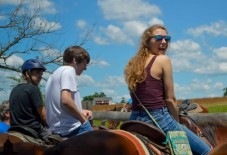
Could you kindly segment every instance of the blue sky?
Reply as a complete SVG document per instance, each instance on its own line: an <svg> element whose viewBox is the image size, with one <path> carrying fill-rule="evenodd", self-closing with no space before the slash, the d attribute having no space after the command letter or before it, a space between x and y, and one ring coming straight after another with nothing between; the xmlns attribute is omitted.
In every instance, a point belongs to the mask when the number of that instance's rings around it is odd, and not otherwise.
<svg viewBox="0 0 227 155"><path fill-rule="evenodd" d="M84 47L91 55L92 62L84 73L79 78L79 84L81 96L91 95L95 92L104 92L108 97L112 97L114 102L119 102L122 97L129 98L127 86L124 80L124 68L129 60L137 51L139 44L141 34L148 26L158 23L163 24L167 27L169 34L172 38L170 47L168 50L167 55L171 58L173 66L173 75L175 87L175 92L177 99L194 98L219 97L223 95L223 88L227 87L227 83L226 79L227 75L227 16L226 12L227 0L214 1L210 0L195 0L185 1L179 0L165 1L143 0L57 0L53 1L49 0L42 0L42 5L43 19L47 19L49 23L55 23L62 34L49 39L57 39L55 52L63 52L66 47L76 44L84 32L94 26ZM18 76L17 74L0 70L1 78L1 83L5 83L5 87L4 91L0 91L0 101L7 100L11 89L10 87L11 81L4 76L13 75ZM21 57L17 55L8 60L8 63L17 62L21 65L26 58L35 58L32 54L26 57ZM14 6L18 2L15 0L9 0L7 1L0 1L0 5L10 5ZM26 2L31 3L35 1L30 0ZM44 75L47 79L49 74ZM45 86L44 80L41 85ZM3 16L0 20L4 20Z"/></svg>

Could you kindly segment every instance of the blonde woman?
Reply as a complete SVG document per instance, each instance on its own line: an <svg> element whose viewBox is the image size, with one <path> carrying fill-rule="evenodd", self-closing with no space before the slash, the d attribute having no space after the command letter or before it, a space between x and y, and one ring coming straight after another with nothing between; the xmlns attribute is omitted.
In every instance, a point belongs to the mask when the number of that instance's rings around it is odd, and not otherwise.
<svg viewBox="0 0 227 155"><path fill-rule="evenodd" d="M178 111L176 105L176 98L174 92L174 85L172 75L172 68L171 61L169 57L165 55L170 42L171 38L168 34L167 29L162 25L153 25L145 30L142 36L141 40L141 44L139 49L135 56L131 58L131 59L126 66L125 71L125 78L129 88L132 101L132 112L129 120L138 120L149 123L155 125L149 116L142 108L139 104L138 98L139 99L156 121L165 133L169 131L180 131L182 127L182 129L186 132L193 154L204 155L209 153L211 149L196 135L184 126L178 124L179 120L178 115Z"/></svg>

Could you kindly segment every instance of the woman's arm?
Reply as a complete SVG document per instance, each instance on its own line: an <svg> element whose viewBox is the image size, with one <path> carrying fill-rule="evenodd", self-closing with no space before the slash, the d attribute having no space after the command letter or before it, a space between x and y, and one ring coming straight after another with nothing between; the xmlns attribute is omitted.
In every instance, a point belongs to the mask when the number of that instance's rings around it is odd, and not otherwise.
<svg viewBox="0 0 227 155"><path fill-rule="evenodd" d="M164 89L166 102L168 109L170 113L175 119L178 123L179 121L178 109L177 106L176 99L174 91L174 84L172 74L172 67L171 60L166 56L162 56L161 59L162 59L161 63L162 61L163 79Z"/></svg>

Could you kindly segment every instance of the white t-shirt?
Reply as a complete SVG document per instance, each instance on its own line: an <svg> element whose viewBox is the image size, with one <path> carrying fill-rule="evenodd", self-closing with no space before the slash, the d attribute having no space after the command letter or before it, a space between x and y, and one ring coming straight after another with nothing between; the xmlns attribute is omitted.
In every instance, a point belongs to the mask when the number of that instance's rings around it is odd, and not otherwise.
<svg viewBox="0 0 227 155"><path fill-rule="evenodd" d="M65 135L77 128L81 125L80 121L71 115L70 113L63 104L61 104L60 100L61 92L63 89L67 89L71 91L72 93L72 97L75 102L76 106L82 111L82 107L80 95L77 82L75 69L73 67L69 66L61 66L50 76L46 84L45 90L46 104L46 116L47 122L52 132L58 134Z"/></svg>

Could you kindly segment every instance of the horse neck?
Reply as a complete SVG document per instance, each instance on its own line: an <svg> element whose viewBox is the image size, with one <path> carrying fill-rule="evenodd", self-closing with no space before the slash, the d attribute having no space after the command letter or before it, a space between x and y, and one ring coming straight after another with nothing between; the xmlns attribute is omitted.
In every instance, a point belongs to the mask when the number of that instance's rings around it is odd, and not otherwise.
<svg viewBox="0 0 227 155"><path fill-rule="evenodd" d="M212 155L227 154L227 127L217 127L216 130L216 136L217 146L208 154Z"/></svg>
<svg viewBox="0 0 227 155"><path fill-rule="evenodd" d="M216 130L216 141L218 145L225 143L227 143L227 127L217 127Z"/></svg>

